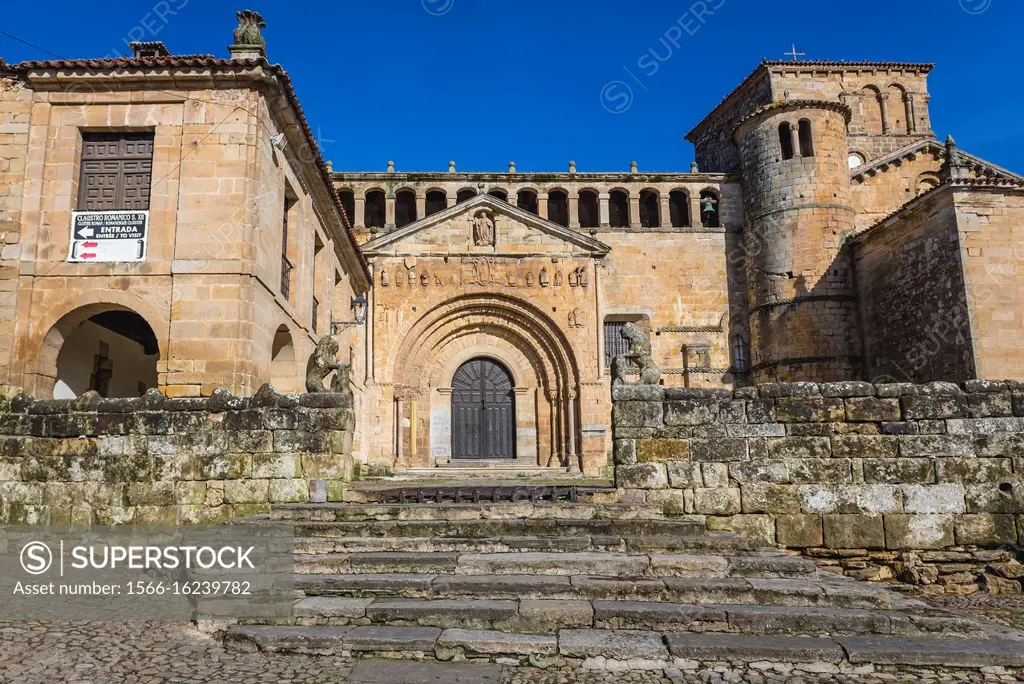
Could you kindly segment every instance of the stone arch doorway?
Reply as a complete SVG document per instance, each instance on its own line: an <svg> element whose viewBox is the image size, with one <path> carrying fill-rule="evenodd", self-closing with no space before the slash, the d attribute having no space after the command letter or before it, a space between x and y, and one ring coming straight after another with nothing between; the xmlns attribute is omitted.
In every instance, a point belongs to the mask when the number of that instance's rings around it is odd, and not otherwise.
<svg viewBox="0 0 1024 684"><path fill-rule="evenodd" d="M461 365L454 375L452 381L452 460L515 459L515 405L514 382L511 374L501 363L485 357L470 360Z"/></svg>
<svg viewBox="0 0 1024 684"><path fill-rule="evenodd" d="M107 398L127 398L138 397L159 384L158 362L161 357L160 341L148 319L126 306L114 303L92 303L75 308L55 321L43 337L35 361L35 373L29 375L26 390L39 396L51 396L57 399L71 399L93 389Z"/></svg>

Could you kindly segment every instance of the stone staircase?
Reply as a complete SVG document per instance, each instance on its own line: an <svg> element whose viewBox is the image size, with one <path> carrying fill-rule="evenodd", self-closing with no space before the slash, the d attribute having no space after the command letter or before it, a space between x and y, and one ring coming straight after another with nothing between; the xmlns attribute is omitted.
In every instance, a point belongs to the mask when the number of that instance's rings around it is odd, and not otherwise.
<svg viewBox="0 0 1024 684"><path fill-rule="evenodd" d="M888 590L818 570L811 561L771 549L760 549L736 535L707 532L699 521L665 518L658 507L610 502L612 495L590 492L574 501L539 501L455 503L438 496L413 503L381 503L394 496L382 490L378 502L275 506L271 515L246 522L263 525L294 525L296 537L295 587L297 592L292 618L272 624L240 624L229 628L225 643L232 648L265 652L489 661L546 666L576 663L589 667L616 669L691 668L712 663L770 661L853 671L876 665L1024 668L1024 633L940 611Z"/></svg>

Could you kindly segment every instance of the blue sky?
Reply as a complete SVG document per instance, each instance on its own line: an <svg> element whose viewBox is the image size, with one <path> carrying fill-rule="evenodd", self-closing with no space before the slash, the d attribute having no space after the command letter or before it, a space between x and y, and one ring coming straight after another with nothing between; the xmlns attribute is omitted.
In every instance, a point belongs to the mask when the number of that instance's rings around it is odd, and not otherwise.
<svg viewBox="0 0 1024 684"><path fill-rule="evenodd" d="M1024 172L1024 98L1019 70L1024 3L1017 0L702 0L374 0L306 1L252 0L267 22L268 57L290 71L307 116L335 170L385 170L387 160L394 159L398 170L445 170L450 159L463 171L503 171L513 159L520 171L564 171L572 158L580 171L626 170L634 159L642 171L687 170L694 151L682 137L765 57L780 59L794 41L807 58L935 62L930 81L933 128L940 139L952 133L962 148L1018 172ZM241 0L163 0L92 3L51 0L44 4L9 2L0 18L0 29L63 57L92 57L125 52L132 37L164 41L173 53L211 53L225 57ZM49 58L46 54L0 34L0 55L9 61ZM663 60L653 74L652 47ZM615 80L630 84L632 99L621 85L605 86Z"/></svg>

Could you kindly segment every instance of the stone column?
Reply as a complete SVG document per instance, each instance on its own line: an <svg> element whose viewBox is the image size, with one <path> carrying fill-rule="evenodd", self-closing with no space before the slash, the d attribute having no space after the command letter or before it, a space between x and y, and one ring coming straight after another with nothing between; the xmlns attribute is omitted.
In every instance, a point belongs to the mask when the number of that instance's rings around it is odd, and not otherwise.
<svg viewBox="0 0 1024 684"><path fill-rule="evenodd" d="M689 225L692 227L698 227L702 225L701 215L700 192L693 192L690 197L690 210Z"/></svg>
<svg viewBox="0 0 1024 684"><path fill-rule="evenodd" d="M403 458L403 436L404 434L402 412L402 399L396 395L394 402L395 426L395 454L396 458L395 463L396 467L404 467L408 465Z"/></svg>
<svg viewBox="0 0 1024 684"><path fill-rule="evenodd" d="M365 196L356 194L354 198L354 210L355 216L351 217L354 228L358 230L365 230Z"/></svg>
<svg viewBox="0 0 1024 684"><path fill-rule="evenodd" d="M580 469L577 455L576 454L576 423L575 408L577 393L575 389L571 388L568 390L567 411L567 463L569 472L578 473Z"/></svg>
<svg viewBox="0 0 1024 684"><path fill-rule="evenodd" d="M417 444L418 430L417 425L418 403L416 397L411 397L409 403L410 425L410 440L409 461L413 466L421 465L417 463L418 451Z"/></svg>
<svg viewBox="0 0 1024 684"><path fill-rule="evenodd" d="M569 221L569 228L580 229L579 212L579 196L577 192L573 191L568 195Z"/></svg>
<svg viewBox="0 0 1024 684"><path fill-rule="evenodd" d="M659 196L660 227L667 228L672 226L671 219L670 197L668 193L664 193Z"/></svg>
<svg viewBox="0 0 1024 684"><path fill-rule="evenodd" d="M629 224L630 228L636 228L640 227L640 199L638 194L630 194L628 205L629 207Z"/></svg>
<svg viewBox="0 0 1024 684"><path fill-rule="evenodd" d="M385 221L387 229L393 229L395 226L396 204L396 199L393 192L389 192L386 196L386 212Z"/></svg>
<svg viewBox="0 0 1024 684"><path fill-rule="evenodd" d="M599 192L599 214L600 218L599 223L601 227L610 227L610 210L609 206L610 200L610 194L607 192Z"/></svg>
<svg viewBox="0 0 1024 684"><path fill-rule="evenodd" d="M559 394L557 390L552 390L547 393L551 415L550 420L551 446L551 452L548 459L547 467L554 467L556 464L561 465L561 430L559 416Z"/></svg>
<svg viewBox="0 0 1024 684"><path fill-rule="evenodd" d="M543 219L548 219L548 198L546 194L538 194L538 216Z"/></svg>
<svg viewBox="0 0 1024 684"><path fill-rule="evenodd" d="M457 192L451 192L446 194L446 206L449 208L455 206L457 203Z"/></svg>
<svg viewBox="0 0 1024 684"><path fill-rule="evenodd" d="M906 104L907 110L907 116L908 130L910 134L915 134L917 131L916 108L915 101L915 94L911 93L907 93L907 100Z"/></svg>
<svg viewBox="0 0 1024 684"><path fill-rule="evenodd" d="M881 114L883 134L889 132L890 128L888 110L888 96L884 93L878 96Z"/></svg>
<svg viewBox="0 0 1024 684"><path fill-rule="evenodd" d="M425 193L421 191L416 191L416 220L423 219L426 215L426 197Z"/></svg>
<svg viewBox="0 0 1024 684"><path fill-rule="evenodd" d="M595 262L594 269L594 291L595 295L596 329L596 345L598 356L597 360L598 378L603 378L605 371L604 323L603 319L602 286L600 274L602 269L601 262Z"/></svg>
<svg viewBox="0 0 1024 684"><path fill-rule="evenodd" d="M509 190L508 199L508 204L512 206L517 206L518 198L517 194L514 190Z"/></svg>

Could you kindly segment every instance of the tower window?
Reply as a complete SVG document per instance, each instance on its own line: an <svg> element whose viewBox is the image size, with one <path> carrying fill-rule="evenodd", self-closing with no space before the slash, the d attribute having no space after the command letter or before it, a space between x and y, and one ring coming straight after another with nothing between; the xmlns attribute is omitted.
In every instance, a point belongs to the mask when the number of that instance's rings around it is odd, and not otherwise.
<svg viewBox="0 0 1024 684"><path fill-rule="evenodd" d="M794 158L794 150L791 125L787 122L784 122L779 125L779 136L783 160L788 160Z"/></svg>
<svg viewBox="0 0 1024 684"><path fill-rule="evenodd" d="M674 227L686 227L690 226L689 208L690 198L685 192L679 190L670 192L670 213L671 225Z"/></svg>
<svg viewBox="0 0 1024 684"><path fill-rule="evenodd" d="M610 226L614 228L624 228L630 226L629 205L629 201L627 193L620 190L614 190L609 193L609 208Z"/></svg>
<svg viewBox="0 0 1024 684"><path fill-rule="evenodd" d="M746 352L745 341L742 335L736 334L733 339L733 371L742 372L747 370L747 356Z"/></svg>
<svg viewBox="0 0 1024 684"><path fill-rule="evenodd" d="M717 195L713 192L708 190L701 193L700 197L701 215L702 226L706 228L715 228L720 227L720 216L719 201Z"/></svg>
<svg viewBox="0 0 1024 684"><path fill-rule="evenodd" d="M800 151L801 156L806 157L814 157L814 151L812 125L808 119L804 119L799 122L798 128Z"/></svg>

